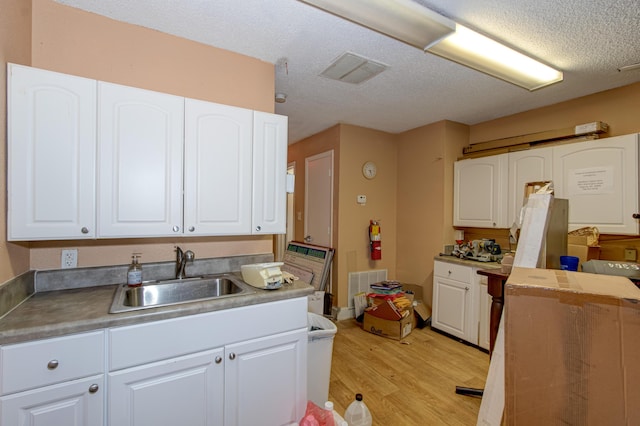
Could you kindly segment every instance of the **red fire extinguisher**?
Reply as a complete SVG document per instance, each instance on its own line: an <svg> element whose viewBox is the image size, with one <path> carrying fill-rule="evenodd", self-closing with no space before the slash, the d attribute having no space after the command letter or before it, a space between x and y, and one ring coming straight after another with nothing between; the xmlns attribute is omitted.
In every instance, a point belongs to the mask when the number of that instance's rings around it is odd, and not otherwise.
<svg viewBox="0 0 640 426"><path fill-rule="evenodd" d="M379 221L375 220L370 220L369 230L370 248L370 254L371 260L381 260L381 230L380 226Z"/></svg>

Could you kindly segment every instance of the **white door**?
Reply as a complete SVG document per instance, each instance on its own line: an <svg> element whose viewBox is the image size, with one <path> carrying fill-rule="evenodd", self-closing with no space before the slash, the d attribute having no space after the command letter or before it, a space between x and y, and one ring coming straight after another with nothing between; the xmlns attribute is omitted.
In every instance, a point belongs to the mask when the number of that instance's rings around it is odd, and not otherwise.
<svg viewBox="0 0 640 426"><path fill-rule="evenodd" d="M102 426L104 422L104 375L96 376L50 386L1 397L0 402L0 424L8 426L54 426L69 425Z"/></svg>
<svg viewBox="0 0 640 426"><path fill-rule="evenodd" d="M440 330L475 344L478 341L472 341L474 333L469 328L472 318L473 311L472 304L472 289L471 284L453 280L434 275L433 300L434 305L433 310L432 326Z"/></svg>
<svg viewBox="0 0 640 426"><path fill-rule="evenodd" d="M252 126L254 112L250 110L190 99L185 99L185 157L184 180L184 219L185 233L189 235L239 235L251 233Z"/></svg>
<svg viewBox="0 0 640 426"><path fill-rule="evenodd" d="M509 153L508 156L509 165L508 194L508 220L507 225L512 225L515 221L519 221L519 215L523 205L525 184L532 182L548 181L552 179L552 165L553 149L549 147Z"/></svg>
<svg viewBox="0 0 640 426"><path fill-rule="evenodd" d="M7 125L8 145L8 183L8 240L67 239L95 238L96 102L96 81L13 64L8 65L8 120Z"/></svg>
<svg viewBox="0 0 640 426"><path fill-rule="evenodd" d="M332 224L333 202L333 150L332 150L305 159L305 232L304 241L311 244L327 247L332 247Z"/></svg>
<svg viewBox="0 0 640 426"><path fill-rule="evenodd" d="M248 426L265 425L276 426L293 424L303 417L307 401L307 333L306 329L294 331L232 345L225 346L225 395L224 426Z"/></svg>
<svg viewBox="0 0 640 426"><path fill-rule="evenodd" d="M284 234L286 230L286 193L288 117L279 115L255 111L253 125L253 205L252 234Z"/></svg>
<svg viewBox="0 0 640 426"><path fill-rule="evenodd" d="M164 236L182 234L182 181L184 98L135 88L100 82L98 86L99 118L98 153L99 165L98 198L98 235L103 237Z"/></svg>
<svg viewBox="0 0 640 426"><path fill-rule="evenodd" d="M507 224L506 181L508 165L507 154L462 160L454 163L454 226L460 226L490 228L507 228L511 224Z"/></svg>
<svg viewBox="0 0 640 426"><path fill-rule="evenodd" d="M109 426L170 426L183 425L206 426L221 426L223 421L224 393L224 366L222 348L132 368L109 374Z"/></svg>
<svg viewBox="0 0 640 426"><path fill-rule="evenodd" d="M633 214L638 212L638 166L639 160L638 135L634 134L592 141L565 145L554 147L553 156L553 176L555 187L555 196L569 200L569 230L595 225L601 233L638 235L639 229L638 220L633 218Z"/></svg>

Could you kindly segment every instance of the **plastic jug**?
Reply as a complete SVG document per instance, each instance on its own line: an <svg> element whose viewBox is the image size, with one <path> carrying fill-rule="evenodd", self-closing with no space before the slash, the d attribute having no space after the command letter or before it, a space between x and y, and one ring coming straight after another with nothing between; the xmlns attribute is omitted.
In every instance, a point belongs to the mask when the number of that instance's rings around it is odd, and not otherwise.
<svg viewBox="0 0 640 426"><path fill-rule="evenodd" d="M336 412L334 408L333 402L329 401L327 401L324 406L325 410L332 412L335 426L348 426L348 424L345 420L345 419Z"/></svg>
<svg viewBox="0 0 640 426"><path fill-rule="evenodd" d="M359 393L355 395L355 400L348 406L344 417L347 422L349 426L372 426L372 418L369 409L363 401L363 395Z"/></svg>

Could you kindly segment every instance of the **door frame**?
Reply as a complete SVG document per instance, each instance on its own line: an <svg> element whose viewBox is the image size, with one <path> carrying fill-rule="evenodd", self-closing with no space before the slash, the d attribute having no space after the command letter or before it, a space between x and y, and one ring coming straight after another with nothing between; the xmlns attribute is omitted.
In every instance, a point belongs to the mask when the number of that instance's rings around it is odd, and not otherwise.
<svg viewBox="0 0 640 426"><path fill-rule="evenodd" d="M308 210L309 194L308 185L309 181L308 166L309 162L315 160L325 157L330 157L331 162L330 167L330 206L329 237L329 247L333 247L333 223L334 187L334 149L327 151L305 158L305 204L304 229L303 242L308 233Z"/></svg>

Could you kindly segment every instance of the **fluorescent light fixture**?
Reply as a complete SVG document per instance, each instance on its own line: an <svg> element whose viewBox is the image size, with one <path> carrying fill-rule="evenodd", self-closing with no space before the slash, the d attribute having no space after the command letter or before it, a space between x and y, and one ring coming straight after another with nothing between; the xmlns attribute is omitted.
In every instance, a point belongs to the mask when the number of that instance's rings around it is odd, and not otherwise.
<svg viewBox="0 0 640 426"><path fill-rule="evenodd" d="M454 31L455 27L455 22L436 13L410 0L300 0L306 3L396 39L423 50Z"/></svg>
<svg viewBox="0 0 640 426"><path fill-rule="evenodd" d="M456 32L426 48L426 51L474 69L532 91L563 80L563 73L550 67L459 24L456 24Z"/></svg>

